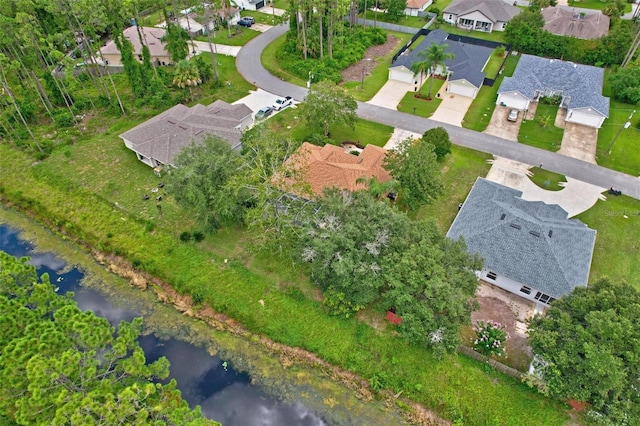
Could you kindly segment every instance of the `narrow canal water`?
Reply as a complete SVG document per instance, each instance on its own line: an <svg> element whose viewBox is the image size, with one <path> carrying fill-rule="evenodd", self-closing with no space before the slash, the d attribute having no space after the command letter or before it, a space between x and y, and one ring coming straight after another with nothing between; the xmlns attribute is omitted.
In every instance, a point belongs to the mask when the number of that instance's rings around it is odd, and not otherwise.
<svg viewBox="0 0 640 426"><path fill-rule="evenodd" d="M269 396L259 387L253 384L248 374L235 371L230 363L215 356L211 356L205 349L176 339L165 340L151 334L140 337L140 343L145 352L148 361L152 362L164 355L171 363L170 378L175 378L183 396L191 406L200 405L205 416L220 422L225 426L316 426L328 424L325 420L312 412L300 402L288 403ZM124 320L129 321L142 314L131 309L115 306L100 292L80 285L84 274L76 268L69 267L66 262L52 253L35 251L30 243L20 239L18 231L0 222L0 250L17 257L30 256L30 263L37 267L39 275L48 272L51 282L58 287L58 293L74 292L76 301L82 310L90 310L100 316L107 318L113 326Z"/></svg>

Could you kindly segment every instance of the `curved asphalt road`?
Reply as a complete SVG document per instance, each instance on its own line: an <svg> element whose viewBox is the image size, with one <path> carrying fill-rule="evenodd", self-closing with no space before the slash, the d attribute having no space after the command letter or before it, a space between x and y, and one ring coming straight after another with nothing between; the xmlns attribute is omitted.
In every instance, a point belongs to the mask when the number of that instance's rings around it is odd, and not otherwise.
<svg viewBox="0 0 640 426"><path fill-rule="evenodd" d="M632 176L579 160L493 136L386 108L358 102L357 114L361 118L422 134L426 130L436 127L444 127L449 133L451 141L455 144L509 159L532 165L542 165L545 169L605 188L613 187L634 198L640 199L640 178ZM262 66L260 58L265 47L288 30L288 25L279 25L256 37L241 49L236 60L237 69L246 80L267 91L280 96L291 96L298 101L303 101L307 93L307 89L281 80L271 74Z"/></svg>

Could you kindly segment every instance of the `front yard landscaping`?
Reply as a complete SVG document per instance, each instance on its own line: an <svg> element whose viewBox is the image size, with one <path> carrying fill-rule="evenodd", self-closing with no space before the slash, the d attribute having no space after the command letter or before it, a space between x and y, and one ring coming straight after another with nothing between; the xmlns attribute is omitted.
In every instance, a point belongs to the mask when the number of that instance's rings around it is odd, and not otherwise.
<svg viewBox="0 0 640 426"><path fill-rule="evenodd" d="M235 28L231 27L231 31L225 28L217 31L211 36L211 42L223 45L242 46L260 34L260 32L252 29L243 27ZM199 36L194 38L196 40L204 42L209 42L207 36Z"/></svg>
<svg viewBox="0 0 640 426"><path fill-rule="evenodd" d="M436 78L433 82L433 86L431 92L431 99L416 98L416 92L407 92L401 101L397 106L397 110L403 112L413 114L427 118L431 117L442 101L442 99L435 96L445 82L443 79ZM426 80L420 92L422 96L426 97L430 83L430 80Z"/></svg>
<svg viewBox="0 0 640 426"><path fill-rule="evenodd" d="M552 191L557 191L563 189L563 186L560 186L561 183L566 183L566 177L560 174L555 173L548 170L542 169L538 167L534 167L529 170L532 174L528 177L531 181L541 188Z"/></svg>
<svg viewBox="0 0 640 426"><path fill-rule="evenodd" d="M560 149L563 135L564 129L555 127L554 123L558 110L558 105L550 105L539 102L537 108L534 119L522 122L518 136L518 141L527 145L555 152Z"/></svg>

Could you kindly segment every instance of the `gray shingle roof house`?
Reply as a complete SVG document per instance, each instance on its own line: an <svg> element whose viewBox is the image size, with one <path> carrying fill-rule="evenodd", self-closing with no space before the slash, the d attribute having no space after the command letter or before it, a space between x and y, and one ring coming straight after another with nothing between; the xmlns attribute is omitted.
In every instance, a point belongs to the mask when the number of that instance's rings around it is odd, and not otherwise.
<svg viewBox="0 0 640 426"><path fill-rule="evenodd" d="M559 7L549 7L542 9L542 14L545 21L544 30L545 30L557 35L574 37L582 39L597 39L609 34L610 17L599 12L595 13L579 13Z"/></svg>
<svg viewBox="0 0 640 426"><path fill-rule="evenodd" d="M502 0L454 0L443 10L443 18L446 22L459 27L473 30L489 32L496 31L504 31L508 22L522 11L522 10Z"/></svg>
<svg viewBox="0 0 640 426"><path fill-rule="evenodd" d="M451 93L455 93L470 97L474 97L483 84L485 76L483 70L491 55L493 49L452 40L448 40L449 34L442 30L435 30L428 33L424 39L408 54L399 56L390 68L389 78L409 82L415 81L415 77L411 68L414 62L420 61L419 53L425 50L434 43L440 45L444 44L448 46L445 52L450 52L455 55L454 59L446 61L447 70L436 70L436 75L448 75L449 85L448 89ZM475 91L470 93L467 88L472 85Z"/></svg>
<svg viewBox="0 0 640 426"><path fill-rule="evenodd" d="M602 92L604 77L604 69L555 59L549 59L523 54L520 59L512 77L505 77L498 91L497 103L512 108L523 110L528 109L530 102L536 102L540 97L559 95L562 99L560 107L567 108L566 121L598 128L609 115L609 98L602 96Z"/></svg>
<svg viewBox="0 0 640 426"><path fill-rule="evenodd" d="M206 107L200 104L190 107L179 104L120 135L127 147L135 152L139 160L152 167L164 165L173 165L175 157L183 148L193 143L198 143L210 135L218 136L227 141L233 149L239 150L241 146L240 138L243 129L252 123L252 112L245 104L231 105L221 100L217 100Z"/></svg>
<svg viewBox="0 0 640 426"><path fill-rule="evenodd" d="M484 179L478 178L448 232L447 237L454 239L464 238L470 252L480 254L485 260L484 268L481 272L481 278L499 287L544 306L556 299L568 294L576 287L587 285L595 242L596 232L578 220L567 218L568 214L559 205L549 205L542 202L525 201L521 198L522 192Z"/></svg>

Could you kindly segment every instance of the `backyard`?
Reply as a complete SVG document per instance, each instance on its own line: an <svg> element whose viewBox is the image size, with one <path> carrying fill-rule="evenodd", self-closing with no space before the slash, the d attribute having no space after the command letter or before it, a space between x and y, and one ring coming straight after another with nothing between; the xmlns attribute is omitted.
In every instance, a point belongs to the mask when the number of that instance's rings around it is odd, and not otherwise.
<svg viewBox="0 0 640 426"><path fill-rule="evenodd" d="M580 8L593 9L598 10L602 10L608 7L615 7L615 2L611 1L595 0L568 0L569 6ZM624 13L631 12L631 4L625 0L623 3L624 7Z"/></svg>

